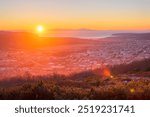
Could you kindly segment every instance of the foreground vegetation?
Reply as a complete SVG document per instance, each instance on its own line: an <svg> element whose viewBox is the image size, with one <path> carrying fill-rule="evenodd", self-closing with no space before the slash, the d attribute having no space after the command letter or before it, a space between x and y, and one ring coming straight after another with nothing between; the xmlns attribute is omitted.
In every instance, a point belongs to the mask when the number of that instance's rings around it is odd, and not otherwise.
<svg viewBox="0 0 150 117"><path fill-rule="evenodd" d="M73 74L69 76L58 75L58 74L43 76L32 76L28 74L24 75L25 76L20 76L13 78L0 81L0 99L34 99L46 99L44 100L55 99L59 100L62 99L92 99L97 100L101 99L105 100L105 99L109 100L122 99L130 100L135 99L150 99L150 59L146 59L146 60L134 62L128 65L124 64L116 66L109 66L110 71L112 71L111 76L107 76L107 77L100 74L98 74L102 72L102 69L98 69L93 71L88 71L76 74Z"/></svg>

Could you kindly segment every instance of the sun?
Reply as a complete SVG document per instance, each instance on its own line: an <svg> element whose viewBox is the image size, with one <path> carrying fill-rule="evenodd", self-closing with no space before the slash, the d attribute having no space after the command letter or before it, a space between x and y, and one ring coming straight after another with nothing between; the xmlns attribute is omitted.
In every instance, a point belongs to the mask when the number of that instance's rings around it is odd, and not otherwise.
<svg viewBox="0 0 150 117"><path fill-rule="evenodd" d="M38 25L40 26L37 26L37 32L42 33L44 31L44 27L42 25Z"/></svg>

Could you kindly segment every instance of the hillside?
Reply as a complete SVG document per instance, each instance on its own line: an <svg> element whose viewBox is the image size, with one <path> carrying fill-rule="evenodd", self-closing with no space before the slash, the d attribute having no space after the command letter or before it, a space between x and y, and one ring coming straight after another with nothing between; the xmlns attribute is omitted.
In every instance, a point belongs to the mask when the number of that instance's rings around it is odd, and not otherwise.
<svg viewBox="0 0 150 117"><path fill-rule="evenodd" d="M119 99L132 100L132 99L136 100L137 99L150 99L150 61L149 59L141 61L137 61L127 65L121 65L115 66L110 69L107 68L108 72L104 71L107 69L97 69L93 71L87 71L80 73L67 76L56 74L52 75L40 76L32 76L29 74L25 74L24 76L20 76L8 79L1 80L0 85L0 99L49 99L82 99L80 100L86 99L99 100L104 99L102 100ZM122 71L118 71L118 69L122 69ZM110 70L115 70L111 72ZM125 68L129 68L128 70Z"/></svg>
<svg viewBox="0 0 150 117"><path fill-rule="evenodd" d="M0 49L27 49L25 50L30 49L32 49L46 47L56 46L63 45L69 45L76 44L89 43L89 42L91 43L92 41L81 39L75 38L63 37L65 38L57 37L40 37L37 35L32 33L24 32L14 32L4 31L0 31Z"/></svg>
<svg viewBox="0 0 150 117"><path fill-rule="evenodd" d="M139 39L146 40L150 40L150 33L115 33L117 34L113 34L112 36L117 38L128 39Z"/></svg>

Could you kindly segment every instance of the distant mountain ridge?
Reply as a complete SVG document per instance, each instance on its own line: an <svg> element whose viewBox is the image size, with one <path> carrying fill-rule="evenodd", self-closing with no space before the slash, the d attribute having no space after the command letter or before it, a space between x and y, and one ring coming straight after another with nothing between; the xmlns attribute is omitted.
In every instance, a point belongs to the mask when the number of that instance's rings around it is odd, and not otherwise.
<svg viewBox="0 0 150 117"><path fill-rule="evenodd" d="M146 32L148 33L118 33L111 35L115 37L129 38L143 39L149 39L150 41L150 32Z"/></svg>

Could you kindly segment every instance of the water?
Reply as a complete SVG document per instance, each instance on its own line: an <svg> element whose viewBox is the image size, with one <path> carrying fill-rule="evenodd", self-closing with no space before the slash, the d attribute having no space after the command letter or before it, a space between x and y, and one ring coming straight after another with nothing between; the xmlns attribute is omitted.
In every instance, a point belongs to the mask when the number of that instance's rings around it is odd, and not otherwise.
<svg viewBox="0 0 150 117"><path fill-rule="evenodd" d="M141 30L143 31L139 30L91 30L81 29L79 30L57 30L51 31L48 35L48 36L53 37L70 37L79 38L88 39L92 39L103 38L112 36L112 34L121 33L144 33L149 31L145 30Z"/></svg>

